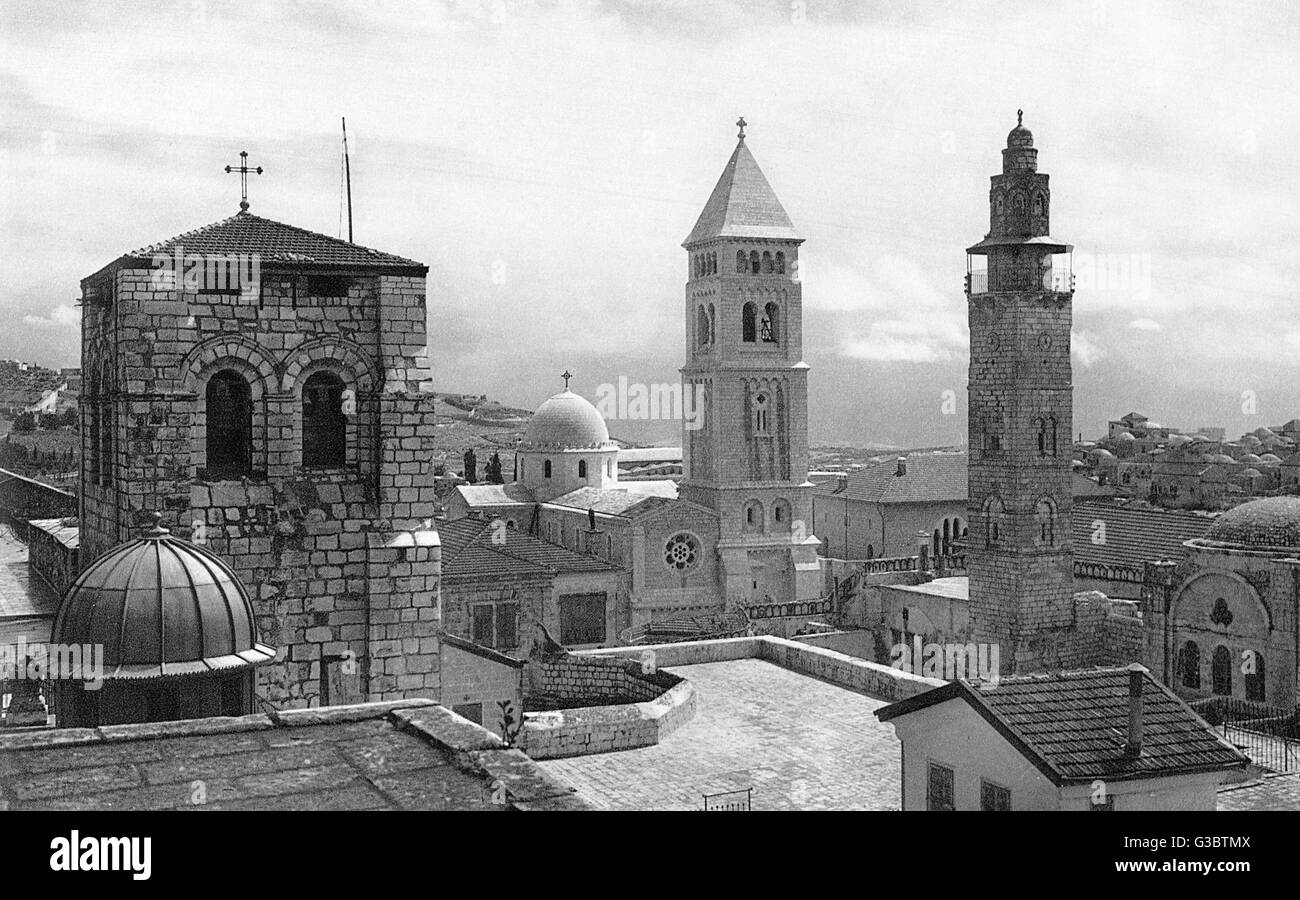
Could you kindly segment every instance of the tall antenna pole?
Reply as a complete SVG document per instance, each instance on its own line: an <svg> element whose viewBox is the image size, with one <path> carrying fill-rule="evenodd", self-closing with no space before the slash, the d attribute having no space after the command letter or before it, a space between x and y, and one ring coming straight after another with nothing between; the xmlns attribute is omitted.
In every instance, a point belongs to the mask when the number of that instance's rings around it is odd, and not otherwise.
<svg viewBox="0 0 1300 900"><path fill-rule="evenodd" d="M351 194L350 171L350 162L348 154L346 131L346 119L342 117L343 141L347 205L349 242L353 242L352 203Z"/></svg>

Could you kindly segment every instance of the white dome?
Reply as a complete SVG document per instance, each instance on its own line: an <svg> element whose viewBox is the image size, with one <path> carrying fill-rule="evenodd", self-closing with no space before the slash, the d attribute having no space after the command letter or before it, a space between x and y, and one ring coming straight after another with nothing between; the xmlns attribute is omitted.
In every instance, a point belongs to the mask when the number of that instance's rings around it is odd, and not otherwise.
<svg viewBox="0 0 1300 900"><path fill-rule="evenodd" d="M529 422L519 450L612 449L606 422L591 402L568 390L548 398L536 411Z"/></svg>

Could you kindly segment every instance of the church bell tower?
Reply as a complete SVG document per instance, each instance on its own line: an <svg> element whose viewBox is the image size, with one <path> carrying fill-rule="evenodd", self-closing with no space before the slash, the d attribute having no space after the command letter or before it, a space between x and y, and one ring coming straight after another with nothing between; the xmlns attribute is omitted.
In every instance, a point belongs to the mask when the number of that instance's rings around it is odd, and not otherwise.
<svg viewBox="0 0 1300 900"><path fill-rule="evenodd" d="M999 644L1003 674L1058 668L1068 656L1073 613L1073 583L1071 543L1072 381L1070 350L1073 283L1068 254L1073 249L1049 236L1050 193L1047 174L1038 172L1033 137L1021 120L1008 136L1001 173L991 177L989 233L968 251L967 293L970 335L969 402L969 605L976 641Z"/></svg>
<svg viewBox="0 0 1300 900"><path fill-rule="evenodd" d="M811 487L807 478L807 366L802 360L802 301L797 259L802 241L747 146L742 117L737 145L695 226L683 244L689 260L685 293L686 363L681 372L688 413L683 422L684 477L679 496L717 511L720 519L721 592L726 603L759 604L815 599L821 590L815 538L811 535Z"/></svg>

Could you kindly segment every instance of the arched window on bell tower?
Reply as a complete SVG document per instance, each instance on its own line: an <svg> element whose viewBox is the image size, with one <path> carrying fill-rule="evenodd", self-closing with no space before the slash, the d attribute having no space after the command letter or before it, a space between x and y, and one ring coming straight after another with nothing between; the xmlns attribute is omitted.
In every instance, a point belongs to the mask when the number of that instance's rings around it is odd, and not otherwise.
<svg viewBox="0 0 1300 900"><path fill-rule="evenodd" d="M252 444L252 409L250 384L237 372L230 369L221 369L210 378L205 389L206 449L206 468L211 479L234 479L251 474Z"/></svg>
<svg viewBox="0 0 1300 900"><path fill-rule="evenodd" d="M786 274L785 254L781 251L777 251L775 255L775 272L778 274Z"/></svg>
<svg viewBox="0 0 1300 900"><path fill-rule="evenodd" d="M742 309L742 341L748 343L755 343L757 336L757 306L752 302L746 302Z"/></svg>
<svg viewBox="0 0 1300 900"><path fill-rule="evenodd" d="M985 546L990 548L1000 546L1004 538L1004 515L1005 507L1000 497L995 495L986 499L983 510L985 522Z"/></svg>
<svg viewBox="0 0 1300 900"><path fill-rule="evenodd" d="M756 249L750 252L750 264L751 274L760 274L761 268L761 262L759 253Z"/></svg>
<svg viewBox="0 0 1300 900"><path fill-rule="evenodd" d="M714 304L710 303L708 306L708 341L711 345L716 342L716 312Z"/></svg>
<svg viewBox="0 0 1300 900"><path fill-rule="evenodd" d="M770 251L763 251L761 259L762 274L772 274L773 270L773 259Z"/></svg>
<svg viewBox="0 0 1300 900"><path fill-rule="evenodd" d="M711 341L709 317L705 307L701 305L697 307L697 318L696 325L697 343L701 346L707 346Z"/></svg>
<svg viewBox="0 0 1300 900"><path fill-rule="evenodd" d="M770 433L770 402L767 393L758 393L754 401L754 433L760 435L766 435Z"/></svg>
<svg viewBox="0 0 1300 900"><path fill-rule="evenodd" d="M312 374L304 384L302 394L302 460L305 467L336 467L345 465L347 422L343 409L344 383L338 375L327 371L319 371Z"/></svg>
<svg viewBox="0 0 1300 900"><path fill-rule="evenodd" d="M746 272L747 268L747 260L744 251L738 250L736 253L736 258L735 269L737 274L742 274Z"/></svg>
<svg viewBox="0 0 1300 900"><path fill-rule="evenodd" d="M779 306L774 302L769 302L765 305L761 333L761 340L766 343L778 343L779 327Z"/></svg>

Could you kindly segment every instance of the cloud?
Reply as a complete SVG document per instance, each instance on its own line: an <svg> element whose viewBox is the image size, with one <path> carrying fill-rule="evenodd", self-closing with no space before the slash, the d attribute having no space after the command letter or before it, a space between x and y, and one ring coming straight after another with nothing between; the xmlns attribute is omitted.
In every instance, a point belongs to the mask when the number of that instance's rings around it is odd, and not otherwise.
<svg viewBox="0 0 1300 900"><path fill-rule="evenodd" d="M26 325L39 328L63 328L80 326L80 312L74 307L64 303L53 308L46 316L32 315L23 316L23 321Z"/></svg>
<svg viewBox="0 0 1300 900"><path fill-rule="evenodd" d="M1162 330L1160 323L1150 318L1140 318L1131 321L1128 326L1131 329L1142 331L1157 332Z"/></svg>
<svg viewBox="0 0 1300 900"><path fill-rule="evenodd" d="M1071 351L1073 359L1085 368L1089 368L1095 363L1106 356L1106 351L1097 343L1095 338L1088 331L1074 331L1071 335Z"/></svg>

